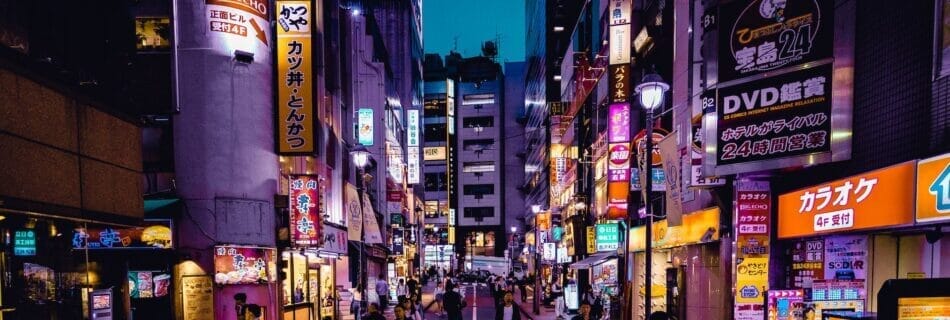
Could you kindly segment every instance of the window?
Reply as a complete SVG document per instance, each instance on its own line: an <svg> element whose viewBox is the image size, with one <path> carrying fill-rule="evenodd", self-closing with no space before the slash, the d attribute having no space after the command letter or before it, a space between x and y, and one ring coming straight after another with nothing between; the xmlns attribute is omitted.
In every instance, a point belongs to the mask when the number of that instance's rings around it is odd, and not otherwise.
<svg viewBox="0 0 950 320"><path fill-rule="evenodd" d="M447 191L447 186L446 182L447 178L445 172L436 172L434 173L425 173L425 191L430 192Z"/></svg>
<svg viewBox="0 0 950 320"><path fill-rule="evenodd" d="M481 199L485 195L494 195L494 184L476 184L474 185L463 185L463 194L467 196L475 196L476 199Z"/></svg>
<svg viewBox="0 0 950 320"><path fill-rule="evenodd" d="M166 51L170 49L170 19L167 17L135 17L136 50L141 51Z"/></svg>
<svg viewBox="0 0 950 320"><path fill-rule="evenodd" d="M431 200L429 201L425 201L424 206L425 206L424 211L425 217L429 219L444 217L448 214L448 203L443 201L443 203L437 200L433 201Z"/></svg>
<svg viewBox="0 0 950 320"><path fill-rule="evenodd" d="M464 208L463 217L475 219L476 222L480 222L487 218L494 217L494 207L468 207Z"/></svg>
<svg viewBox="0 0 950 320"><path fill-rule="evenodd" d="M492 93L485 93L481 94L468 94L463 96L463 101L462 105L473 105L490 104L495 103L494 94Z"/></svg>
<svg viewBox="0 0 950 320"><path fill-rule="evenodd" d="M468 140L463 140L463 149L466 151L472 151L491 150L495 149L495 143L494 139L472 139Z"/></svg>
<svg viewBox="0 0 950 320"><path fill-rule="evenodd" d="M464 128L477 128L475 127L483 128L494 127L494 116L480 116L478 117L468 117L463 119L463 124Z"/></svg>
<svg viewBox="0 0 950 320"><path fill-rule="evenodd" d="M446 117L446 99L431 99L425 101L423 112L423 116L427 118L434 117Z"/></svg>
<svg viewBox="0 0 950 320"><path fill-rule="evenodd" d="M488 172L495 172L495 165L494 161L478 161L476 162L465 162L463 165L463 172L469 173Z"/></svg>
<svg viewBox="0 0 950 320"><path fill-rule="evenodd" d="M426 124L424 127L424 141L429 142L437 142L446 141L447 137L446 124Z"/></svg>

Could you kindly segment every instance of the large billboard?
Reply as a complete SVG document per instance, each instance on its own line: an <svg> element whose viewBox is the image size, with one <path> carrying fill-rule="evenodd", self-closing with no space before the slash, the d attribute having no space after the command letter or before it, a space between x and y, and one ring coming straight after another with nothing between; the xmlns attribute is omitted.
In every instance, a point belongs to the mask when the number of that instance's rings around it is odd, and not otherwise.
<svg viewBox="0 0 950 320"><path fill-rule="evenodd" d="M312 91L314 77L312 67L312 42L310 24L312 17L312 9L309 1L277 1L277 48L277 69L276 74L278 91L276 123L278 154L303 154L314 153L316 144L315 107ZM226 3L239 1L214 1ZM269 23L263 26L269 31Z"/></svg>

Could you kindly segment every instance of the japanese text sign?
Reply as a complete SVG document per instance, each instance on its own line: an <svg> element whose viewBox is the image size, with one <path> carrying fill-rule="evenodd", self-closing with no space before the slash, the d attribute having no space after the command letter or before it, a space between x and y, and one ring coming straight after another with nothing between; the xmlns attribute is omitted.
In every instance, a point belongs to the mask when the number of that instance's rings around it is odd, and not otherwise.
<svg viewBox="0 0 950 320"><path fill-rule="evenodd" d="M808 0L798 1L780 1L746 0L732 2L722 5L719 10L719 21L728 23L719 27L719 53L718 78L720 83L754 75L769 71L831 57L834 28L833 20L834 14L833 1Z"/></svg>
<svg viewBox="0 0 950 320"><path fill-rule="evenodd" d="M627 122L629 126L629 103L632 91L631 78L631 66L628 62L627 64L619 64L608 66L609 74L608 84L609 88L609 98L611 103L627 103L628 115ZM630 128L625 127L627 131Z"/></svg>
<svg viewBox="0 0 950 320"><path fill-rule="evenodd" d="M823 233L905 225L914 223L914 193L909 191L915 187L915 163L912 161L784 194L779 197L778 222L778 238L800 237Z"/></svg>
<svg viewBox="0 0 950 320"><path fill-rule="evenodd" d="M632 7L632 0L609 0L610 10L610 16L609 25L630 24L632 21L631 17Z"/></svg>
<svg viewBox="0 0 950 320"><path fill-rule="evenodd" d="M253 284L266 283L272 281L276 278L276 266L275 259L276 251L272 249L253 247L229 246L215 246L214 251L214 269L215 273L214 280L216 284Z"/></svg>
<svg viewBox="0 0 950 320"><path fill-rule="evenodd" d="M82 228L75 229L73 234L72 245L74 249L171 249L173 244L172 241L171 220L145 220L142 226L131 228L113 228L109 227L101 228L96 227Z"/></svg>
<svg viewBox="0 0 950 320"><path fill-rule="evenodd" d="M309 1L277 1L277 48L277 85L278 89L277 108L277 132L278 154L294 154L311 153L315 151L316 119L312 89L314 85L312 67L312 44L310 25L312 14Z"/></svg>
<svg viewBox="0 0 950 320"><path fill-rule="evenodd" d="M916 218L918 222L928 222L945 221L950 220L950 152L939 156L919 161L917 169L916 194Z"/></svg>
<svg viewBox="0 0 950 320"><path fill-rule="evenodd" d="M22 229L20 230L15 230L13 239L14 255L17 256L35 256L37 251L36 246L36 234L34 229Z"/></svg>
<svg viewBox="0 0 950 320"><path fill-rule="evenodd" d="M297 245L308 246L314 246L319 245L322 239L321 232L321 219L323 212L320 203L321 194L317 176L305 175L292 175L290 178L289 202L290 206L290 230L293 243Z"/></svg>
<svg viewBox="0 0 950 320"><path fill-rule="evenodd" d="M619 249L620 237L620 228L619 223L615 222L611 223L596 224L596 251L613 251Z"/></svg>
<svg viewBox="0 0 950 320"><path fill-rule="evenodd" d="M365 146L371 146L374 142L374 132L373 109L365 108L358 109L357 120L357 142Z"/></svg>
<svg viewBox="0 0 950 320"><path fill-rule="evenodd" d="M596 231L594 226L586 226L586 250L588 254L597 253L596 238Z"/></svg>
<svg viewBox="0 0 950 320"><path fill-rule="evenodd" d="M205 0L206 7L204 24L208 29L206 34L210 42L207 47L218 50L220 54L229 56L233 54L233 50L237 49L254 54L256 60L270 62L272 30L270 26L271 16L271 8L268 1L250 0ZM305 19L309 21L309 16ZM310 3L301 1L301 3Z"/></svg>
<svg viewBox="0 0 950 320"><path fill-rule="evenodd" d="M737 214L738 218L736 222L737 235L741 235L754 234L754 235L763 234L767 235L769 232L771 206L770 191L736 191Z"/></svg>
<svg viewBox="0 0 950 320"><path fill-rule="evenodd" d="M736 304L753 303L759 304L763 303L764 294L768 288L768 257L758 257L754 258L751 257L747 258L743 258L741 262L737 262L736 279L736 291L735 300Z"/></svg>
<svg viewBox="0 0 950 320"><path fill-rule="evenodd" d="M824 250L824 280L862 280L867 279L867 268L869 267L867 259L868 249L868 237L860 235L858 236L841 236L829 237L825 239Z"/></svg>
<svg viewBox="0 0 950 320"><path fill-rule="evenodd" d="M631 107L630 103L614 103L609 106L608 120L608 142L612 143L625 142L630 142L630 136L631 112Z"/></svg>

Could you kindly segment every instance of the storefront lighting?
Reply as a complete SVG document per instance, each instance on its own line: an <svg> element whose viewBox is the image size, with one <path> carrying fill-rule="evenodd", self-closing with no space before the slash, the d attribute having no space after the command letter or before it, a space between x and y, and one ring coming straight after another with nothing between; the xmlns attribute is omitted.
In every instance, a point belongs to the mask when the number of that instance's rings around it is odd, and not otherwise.
<svg viewBox="0 0 950 320"><path fill-rule="evenodd" d="M512 233L516 233L517 232L517 228L516 226L512 226L510 229Z"/></svg>

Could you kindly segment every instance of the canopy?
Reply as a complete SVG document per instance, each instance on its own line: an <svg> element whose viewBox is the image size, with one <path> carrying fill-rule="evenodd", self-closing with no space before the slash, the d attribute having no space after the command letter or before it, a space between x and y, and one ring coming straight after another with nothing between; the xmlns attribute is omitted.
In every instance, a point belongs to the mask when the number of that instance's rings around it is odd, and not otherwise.
<svg viewBox="0 0 950 320"><path fill-rule="evenodd" d="M573 263L568 267L575 269L586 269L598 264L603 261L614 257L617 255L613 252L604 252L600 253L594 254L582 260Z"/></svg>

